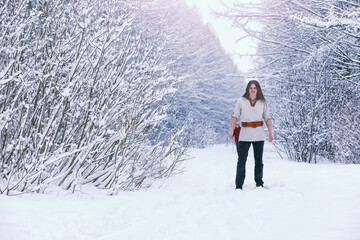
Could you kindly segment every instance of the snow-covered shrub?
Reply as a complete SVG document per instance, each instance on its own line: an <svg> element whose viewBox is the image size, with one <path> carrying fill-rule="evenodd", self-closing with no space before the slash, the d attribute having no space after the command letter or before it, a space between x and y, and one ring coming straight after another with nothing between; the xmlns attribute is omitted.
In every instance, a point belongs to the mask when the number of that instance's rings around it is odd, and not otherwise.
<svg viewBox="0 0 360 240"><path fill-rule="evenodd" d="M0 192L6 194L21 192L44 191L49 184L57 184L67 189L73 189L82 184L92 184L101 188L110 189L114 195L120 190L126 190L150 186L156 179L169 176L178 170L180 164L184 159L186 150L181 129L166 144L160 141L153 142L167 117L166 112L171 103L170 98L176 91L175 85L179 82L168 64L164 64L161 60L167 38L159 32L152 34L148 29L151 25L146 20L143 13L152 8L151 3L145 4L140 1L104 1L100 0L76 1L9 1L0 3L1 14L0 29L2 37L0 41L0 132L1 163L0 168Z"/></svg>

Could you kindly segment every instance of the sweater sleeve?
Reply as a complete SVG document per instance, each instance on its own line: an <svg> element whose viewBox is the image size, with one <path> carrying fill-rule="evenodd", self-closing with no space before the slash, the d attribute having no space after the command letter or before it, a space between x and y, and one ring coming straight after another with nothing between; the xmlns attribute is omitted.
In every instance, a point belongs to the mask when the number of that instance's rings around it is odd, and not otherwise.
<svg viewBox="0 0 360 240"><path fill-rule="evenodd" d="M241 98L239 99L238 100L235 106L232 116L233 117L238 118L236 119L240 120L241 112Z"/></svg>
<svg viewBox="0 0 360 240"><path fill-rule="evenodd" d="M269 102L265 102L264 106L263 117L266 122L268 119L271 119L269 108L268 103Z"/></svg>

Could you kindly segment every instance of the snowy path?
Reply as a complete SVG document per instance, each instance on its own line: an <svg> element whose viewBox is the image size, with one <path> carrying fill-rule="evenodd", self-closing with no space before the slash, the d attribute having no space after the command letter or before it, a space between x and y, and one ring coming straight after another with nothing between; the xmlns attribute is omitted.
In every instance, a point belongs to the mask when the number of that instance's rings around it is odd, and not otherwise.
<svg viewBox="0 0 360 240"><path fill-rule="evenodd" d="M43 195L26 195L15 197L0 196L0 240L118 240L122 239L187 240L213 239L236 240L305 240L360 240L360 165L340 165L324 164L312 165L301 163L296 163L281 159L270 144L266 144L264 159L264 180L269 189L257 189L253 180L253 156L249 154L244 192L234 190L234 176L237 156L231 146L218 145L207 149L197 149L190 151L194 158L188 162L185 174L177 176L166 183L168 185L166 189L153 188L145 191L133 192L125 192L115 197L104 196L93 190L80 196L59 194Z"/></svg>

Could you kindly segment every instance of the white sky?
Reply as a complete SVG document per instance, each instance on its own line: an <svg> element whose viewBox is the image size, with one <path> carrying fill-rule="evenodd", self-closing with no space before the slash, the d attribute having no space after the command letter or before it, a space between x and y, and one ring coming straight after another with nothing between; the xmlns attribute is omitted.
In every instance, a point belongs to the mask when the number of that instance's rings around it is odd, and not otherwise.
<svg viewBox="0 0 360 240"><path fill-rule="evenodd" d="M252 67L251 57L247 56L239 56L239 54L254 54L256 51L256 44L248 38L242 40L236 43L237 39L239 39L242 35L241 31L233 28L229 20L221 19L217 18L211 14L211 9L217 10L221 10L223 7L219 0L184 0L191 6L195 6L198 10L202 16L205 23L210 23L213 28L217 34L219 38L221 44L227 53L229 53L238 67L243 73L247 73ZM235 0L222 0L223 2L228 3Z"/></svg>

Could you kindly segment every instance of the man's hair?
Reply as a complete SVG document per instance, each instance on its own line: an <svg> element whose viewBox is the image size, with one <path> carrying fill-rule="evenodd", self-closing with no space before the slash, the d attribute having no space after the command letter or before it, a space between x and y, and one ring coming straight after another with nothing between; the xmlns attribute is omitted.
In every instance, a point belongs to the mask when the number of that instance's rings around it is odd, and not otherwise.
<svg viewBox="0 0 360 240"><path fill-rule="evenodd" d="M266 101L263 95L261 87L258 81L254 80L250 80L252 81L249 81L247 85L246 90L243 96L244 97L249 99L250 97L250 95L249 90L251 85L254 84L255 84L255 85L257 89L257 94L256 98L260 100Z"/></svg>

